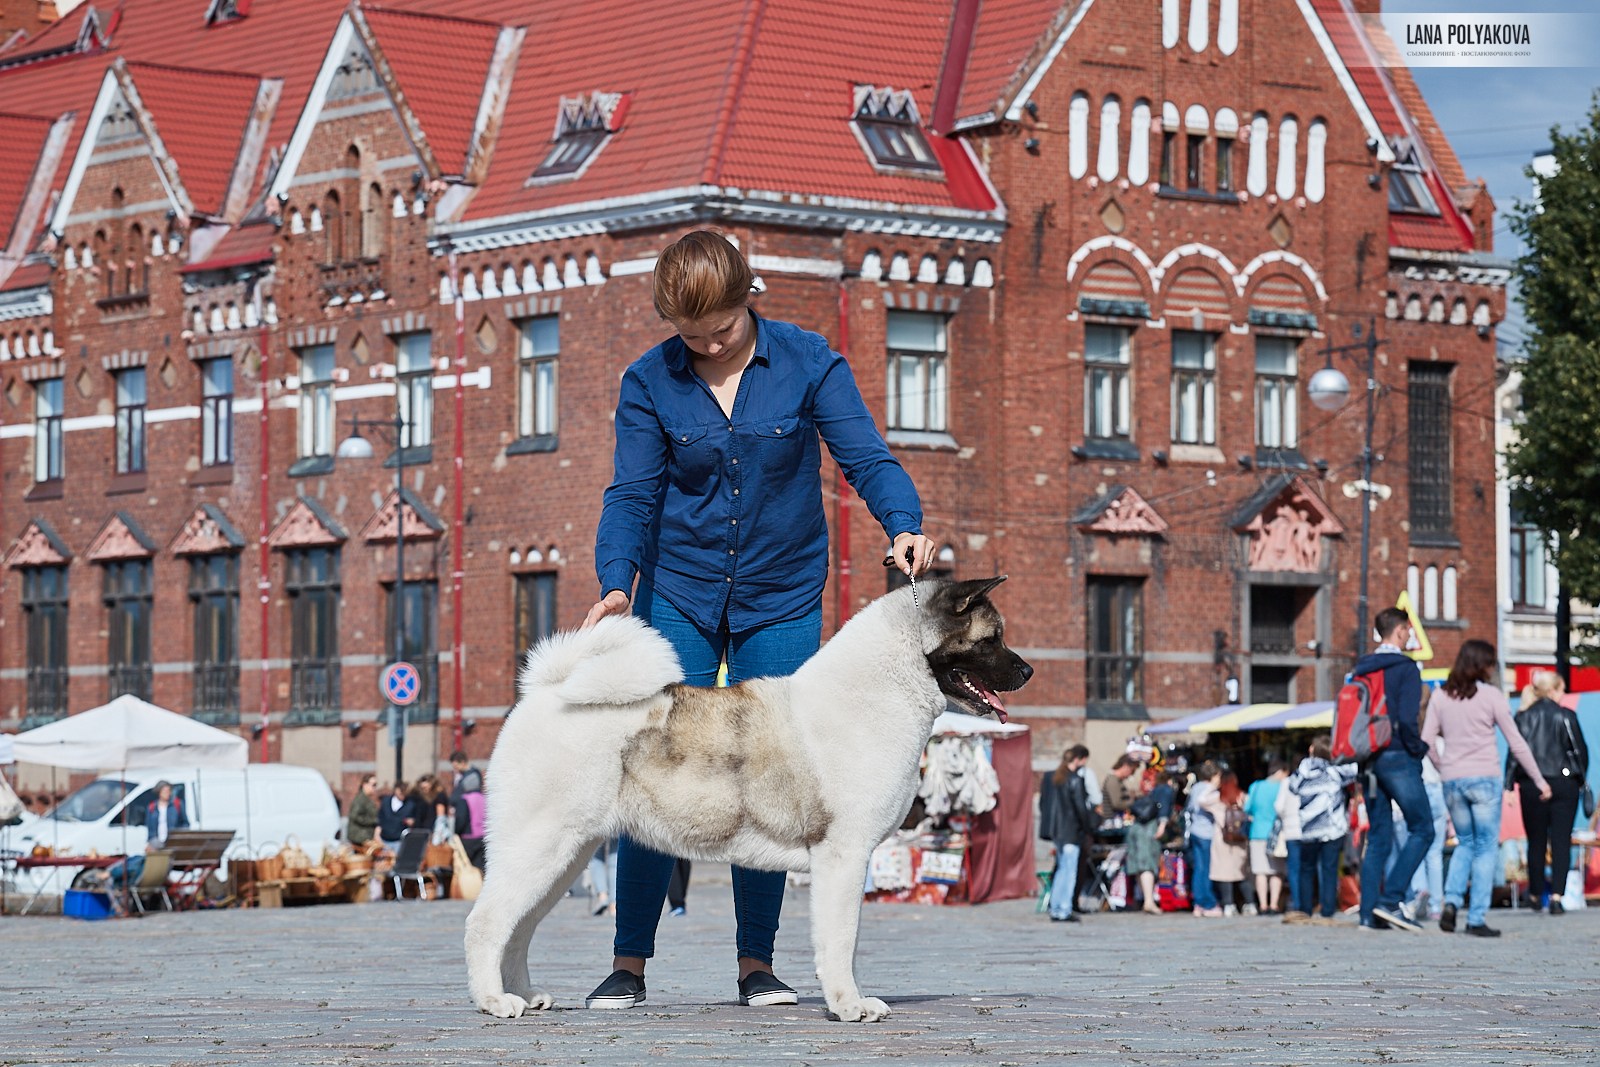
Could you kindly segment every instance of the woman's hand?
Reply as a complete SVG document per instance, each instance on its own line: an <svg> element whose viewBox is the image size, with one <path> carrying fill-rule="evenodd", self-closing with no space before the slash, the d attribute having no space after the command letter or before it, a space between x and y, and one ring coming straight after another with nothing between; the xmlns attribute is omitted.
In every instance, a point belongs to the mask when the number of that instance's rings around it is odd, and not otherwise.
<svg viewBox="0 0 1600 1067"><path fill-rule="evenodd" d="M631 607L628 595L620 590L612 590L606 594L604 598L592 607L583 622L581 628L589 628L606 616L627 615Z"/></svg>
<svg viewBox="0 0 1600 1067"><path fill-rule="evenodd" d="M934 560L937 547L933 540L921 534L904 532L894 538L891 554L893 564L910 576L920 576L928 570ZM910 562L906 561L909 548L911 557Z"/></svg>
<svg viewBox="0 0 1600 1067"><path fill-rule="evenodd" d="M1539 791L1539 800L1542 802L1547 802L1551 800L1553 792L1550 786L1547 784Z"/></svg>

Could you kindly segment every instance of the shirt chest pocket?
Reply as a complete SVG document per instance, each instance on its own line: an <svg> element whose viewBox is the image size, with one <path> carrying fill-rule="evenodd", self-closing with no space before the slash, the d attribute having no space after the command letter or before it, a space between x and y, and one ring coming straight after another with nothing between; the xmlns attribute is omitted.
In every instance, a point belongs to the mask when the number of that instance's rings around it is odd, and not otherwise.
<svg viewBox="0 0 1600 1067"><path fill-rule="evenodd" d="M752 449L764 475L780 479L797 474L805 451L806 425L797 414L780 417L770 417L763 421L749 423L748 428Z"/></svg>
<svg viewBox="0 0 1600 1067"><path fill-rule="evenodd" d="M720 437L710 432L718 428L704 424L665 427L665 435L669 448L672 465L680 476L695 477L703 476L716 469L719 462L723 445Z"/></svg>

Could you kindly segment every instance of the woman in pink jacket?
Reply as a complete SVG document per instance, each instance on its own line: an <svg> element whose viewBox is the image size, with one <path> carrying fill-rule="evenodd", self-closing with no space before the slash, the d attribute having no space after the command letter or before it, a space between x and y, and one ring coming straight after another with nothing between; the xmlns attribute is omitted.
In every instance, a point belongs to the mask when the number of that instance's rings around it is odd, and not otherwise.
<svg viewBox="0 0 1600 1067"><path fill-rule="evenodd" d="M1502 782L1495 733L1497 727L1505 737L1510 751L1545 798L1551 789L1540 773L1530 749L1512 721L1507 698L1492 682L1497 657L1494 646L1477 638L1465 641L1443 686L1432 694L1421 736L1442 779L1446 802L1459 841L1448 868L1440 929L1453 933L1458 909L1465 901L1469 875L1472 889L1466 932L1479 937L1500 937L1500 933L1486 924L1498 853Z"/></svg>

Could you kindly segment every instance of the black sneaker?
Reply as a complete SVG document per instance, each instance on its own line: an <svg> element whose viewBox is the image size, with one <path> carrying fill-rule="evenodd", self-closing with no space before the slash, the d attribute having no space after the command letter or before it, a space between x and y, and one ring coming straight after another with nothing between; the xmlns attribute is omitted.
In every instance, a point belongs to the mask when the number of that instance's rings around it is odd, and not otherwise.
<svg viewBox="0 0 1600 1067"><path fill-rule="evenodd" d="M584 1000L589 1009L628 1009L646 1001L646 990L644 977L620 969L615 971Z"/></svg>
<svg viewBox="0 0 1600 1067"><path fill-rule="evenodd" d="M798 1003L797 993L770 973L762 971L754 971L738 982L740 1004L746 1006L793 1005Z"/></svg>
<svg viewBox="0 0 1600 1067"><path fill-rule="evenodd" d="M1465 933L1472 936L1488 938L1497 938L1501 936L1501 932L1484 924L1478 925L1469 925L1465 927Z"/></svg>
<svg viewBox="0 0 1600 1067"><path fill-rule="evenodd" d="M1442 932L1452 933L1456 930L1457 908L1454 904L1446 903L1441 910L1439 925Z"/></svg>
<svg viewBox="0 0 1600 1067"><path fill-rule="evenodd" d="M1549 905L1548 914L1552 916L1562 915L1565 911L1564 905L1561 900L1552 898Z"/></svg>

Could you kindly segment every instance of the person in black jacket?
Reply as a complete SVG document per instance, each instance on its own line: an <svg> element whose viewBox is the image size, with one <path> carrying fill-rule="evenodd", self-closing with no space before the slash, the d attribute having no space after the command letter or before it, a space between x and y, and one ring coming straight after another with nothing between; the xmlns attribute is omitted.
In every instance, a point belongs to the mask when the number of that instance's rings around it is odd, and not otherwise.
<svg viewBox="0 0 1600 1067"><path fill-rule="evenodd" d="M1413 633L1406 613L1396 608L1385 608L1375 618L1375 629L1382 640L1376 651L1360 658L1352 670L1355 677L1383 671L1385 700L1393 731L1393 740L1366 765L1363 785L1369 828L1360 873L1360 923L1363 929L1378 930L1394 927L1416 932L1422 928L1403 904L1414 875L1427 853L1434 835L1432 811L1422 776L1422 761L1428 750L1420 735L1419 720L1422 686L1418 665L1403 652ZM1391 801L1400 807L1408 835L1396 854Z"/></svg>
<svg viewBox="0 0 1600 1067"><path fill-rule="evenodd" d="M1078 773L1086 759L1069 748L1056 770L1044 777L1041 783L1041 819L1040 836L1051 840L1057 848L1058 860L1049 895L1049 914L1052 921L1080 922L1074 911L1080 848L1093 826L1093 817L1083 780Z"/></svg>
<svg viewBox="0 0 1600 1067"><path fill-rule="evenodd" d="M401 836L405 830L416 825L414 808L409 799L409 788L407 782L399 781L393 784L391 795L378 802L378 825L379 835L384 845L392 851L397 850Z"/></svg>
<svg viewBox="0 0 1600 1067"><path fill-rule="evenodd" d="M1570 866L1572 830L1589 764L1589 750L1576 714L1558 703L1566 688L1556 671L1536 671L1523 694L1514 723L1531 750L1540 771L1550 786L1551 798L1542 801L1524 770L1508 757L1506 788L1518 785L1521 810L1528 841L1529 894L1534 908L1542 907L1546 889L1544 856L1548 845L1550 857L1549 914L1564 914L1562 899Z"/></svg>

